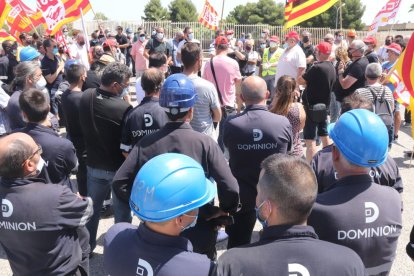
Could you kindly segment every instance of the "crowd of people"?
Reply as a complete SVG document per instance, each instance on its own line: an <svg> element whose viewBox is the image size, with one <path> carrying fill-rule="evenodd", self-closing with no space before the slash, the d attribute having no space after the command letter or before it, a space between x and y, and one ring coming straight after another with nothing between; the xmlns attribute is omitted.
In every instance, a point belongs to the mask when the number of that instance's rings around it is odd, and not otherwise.
<svg viewBox="0 0 414 276"><path fill-rule="evenodd" d="M2 43L0 63L0 197L2 206L0 220L0 243L5 251L14 275L89 275L89 262L97 245L97 235L101 213L108 208L113 209L114 224L104 236L104 268L108 275L387 275L393 263L402 226L401 218L403 185L397 164L388 153L398 136L402 120L400 103L394 100L389 74L404 49L408 37L388 36L380 48L374 36L359 38L354 31L326 34L323 40L313 45L312 33L291 31L282 39L264 29L257 41L248 32L236 40L234 30L219 30L205 54L191 27L186 27L169 40L161 26L148 32L141 27L136 31L118 26L114 32L101 28L93 33L89 39L80 31L61 30L66 42L47 35L21 34L19 43L7 40ZM227 251L217 259L216 243L219 233L228 237ZM263 225L259 241L251 244L253 230L257 220ZM411 243L407 245L407 254L414 258L414 228ZM135 97L131 97L130 82L135 78ZM133 214L142 222L137 226L131 225ZM409 116L405 116L404 124L410 126Z"/></svg>

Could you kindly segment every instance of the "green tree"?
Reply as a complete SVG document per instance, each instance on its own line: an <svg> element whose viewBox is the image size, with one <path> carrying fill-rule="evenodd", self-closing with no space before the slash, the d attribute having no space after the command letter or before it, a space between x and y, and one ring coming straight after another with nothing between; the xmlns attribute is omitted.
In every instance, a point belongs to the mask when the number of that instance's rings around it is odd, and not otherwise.
<svg viewBox="0 0 414 276"><path fill-rule="evenodd" d="M248 3L245 5L239 5L235 7L233 11L230 12L225 21L231 23L244 24L267 24L276 26L283 24L284 12L284 4L280 3L276 4L274 0L260 0L256 3Z"/></svg>
<svg viewBox="0 0 414 276"><path fill-rule="evenodd" d="M191 0L175 0L170 3L169 7L170 15L170 20L173 22L193 22L197 21L197 10L195 6L192 2Z"/></svg>
<svg viewBox="0 0 414 276"><path fill-rule="evenodd" d="M97 12L94 17L93 19L95 20L106 21L110 19L105 15L105 14L101 12Z"/></svg>
<svg viewBox="0 0 414 276"><path fill-rule="evenodd" d="M414 12L414 4L412 4L410 8L409 12Z"/></svg>
<svg viewBox="0 0 414 276"><path fill-rule="evenodd" d="M156 21L169 20L169 15L167 9L162 6L160 0L150 0L145 7L144 10L145 17L143 19L147 21Z"/></svg>
<svg viewBox="0 0 414 276"><path fill-rule="evenodd" d="M360 0L343 0L342 3L346 5L342 5L342 27L346 29L354 29L359 30L363 29L365 25L363 24L361 19L364 13L366 7L362 4ZM338 22L337 26L340 27L339 18L339 12L338 8L339 6L339 2L325 12L306 21L300 24L301 26L306 27L326 27L335 28L336 26L337 14L338 16Z"/></svg>

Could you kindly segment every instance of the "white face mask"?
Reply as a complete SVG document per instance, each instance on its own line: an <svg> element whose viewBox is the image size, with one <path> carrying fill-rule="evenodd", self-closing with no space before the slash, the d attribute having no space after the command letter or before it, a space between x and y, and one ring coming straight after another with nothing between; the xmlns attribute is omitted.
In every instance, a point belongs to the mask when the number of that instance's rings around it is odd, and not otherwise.
<svg viewBox="0 0 414 276"><path fill-rule="evenodd" d="M278 43L274 42L270 42L270 48L274 48L278 47Z"/></svg>
<svg viewBox="0 0 414 276"><path fill-rule="evenodd" d="M158 40L162 40L164 38L164 34L162 33L158 33L157 32L156 37Z"/></svg>
<svg viewBox="0 0 414 276"><path fill-rule="evenodd" d="M42 90L46 87L47 83L44 77L42 75L41 77L35 84L36 89L41 90Z"/></svg>
<svg viewBox="0 0 414 276"><path fill-rule="evenodd" d="M126 97L124 96L128 95L129 91L128 88L124 88L119 96L121 98Z"/></svg>
<svg viewBox="0 0 414 276"><path fill-rule="evenodd" d="M190 40L190 41L194 39L194 35L195 34L192 33L188 34L188 40Z"/></svg>
<svg viewBox="0 0 414 276"><path fill-rule="evenodd" d="M145 41L145 37L144 36L140 36L139 39L142 43L143 42Z"/></svg>
<svg viewBox="0 0 414 276"><path fill-rule="evenodd" d="M41 156L39 160L39 161L36 167L36 173L37 175L40 174L40 173L42 170L45 164L45 162L43 158Z"/></svg>
<svg viewBox="0 0 414 276"><path fill-rule="evenodd" d="M227 38L229 40L231 40L233 37L233 35L228 35Z"/></svg>

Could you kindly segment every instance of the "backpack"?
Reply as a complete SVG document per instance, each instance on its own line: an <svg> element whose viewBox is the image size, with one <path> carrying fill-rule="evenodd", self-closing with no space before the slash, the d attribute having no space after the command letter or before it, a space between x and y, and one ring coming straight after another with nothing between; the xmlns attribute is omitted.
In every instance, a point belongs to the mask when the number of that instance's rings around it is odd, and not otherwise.
<svg viewBox="0 0 414 276"><path fill-rule="evenodd" d="M373 103L374 113L378 115L381 118L388 130L390 140L389 140L391 143L393 136L392 138L393 127L394 121L393 112L389 103L385 98L385 88L386 87L382 86L382 94L380 98L378 98L374 91L370 88L372 87L367 87L370 92L371 92L373 99Z"/></svg>

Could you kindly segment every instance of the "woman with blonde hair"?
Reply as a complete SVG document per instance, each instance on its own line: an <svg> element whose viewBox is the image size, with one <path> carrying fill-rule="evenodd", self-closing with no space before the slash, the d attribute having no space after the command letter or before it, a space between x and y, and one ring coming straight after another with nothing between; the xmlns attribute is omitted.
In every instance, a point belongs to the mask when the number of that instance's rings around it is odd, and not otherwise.
<svg viewBox="0 0 414 276"><path fill-rule="evenodd" d="M342 47L337 47L335 50L335 55L336 61L334 62L336 74L336 81L333 92L331 92L331 97L329 109L330 109L330 121L331 123L336 122L339 116L340 112L340 103L336 101L336 96L334 92L335 91L339 91L341 90L341 86L339 83L338 65L342 62L345 64L344 70L351 64L351 60L348 56L347 48L340 46Z"/></svg>
<svg viewBox="0 0 414 276"><path fill-rule="evenodd" d="M292 154L296 156L303 157L303 149L299 135L305 124L306 116L303 106L301 103L295 101L296 95L296 83L295 79L289 76L285 75L278 79L276 87L276 93L272 103L272 106L269 111L276 114L284 116L288 119L292 126L293 144L292 150Z"/></svg>

